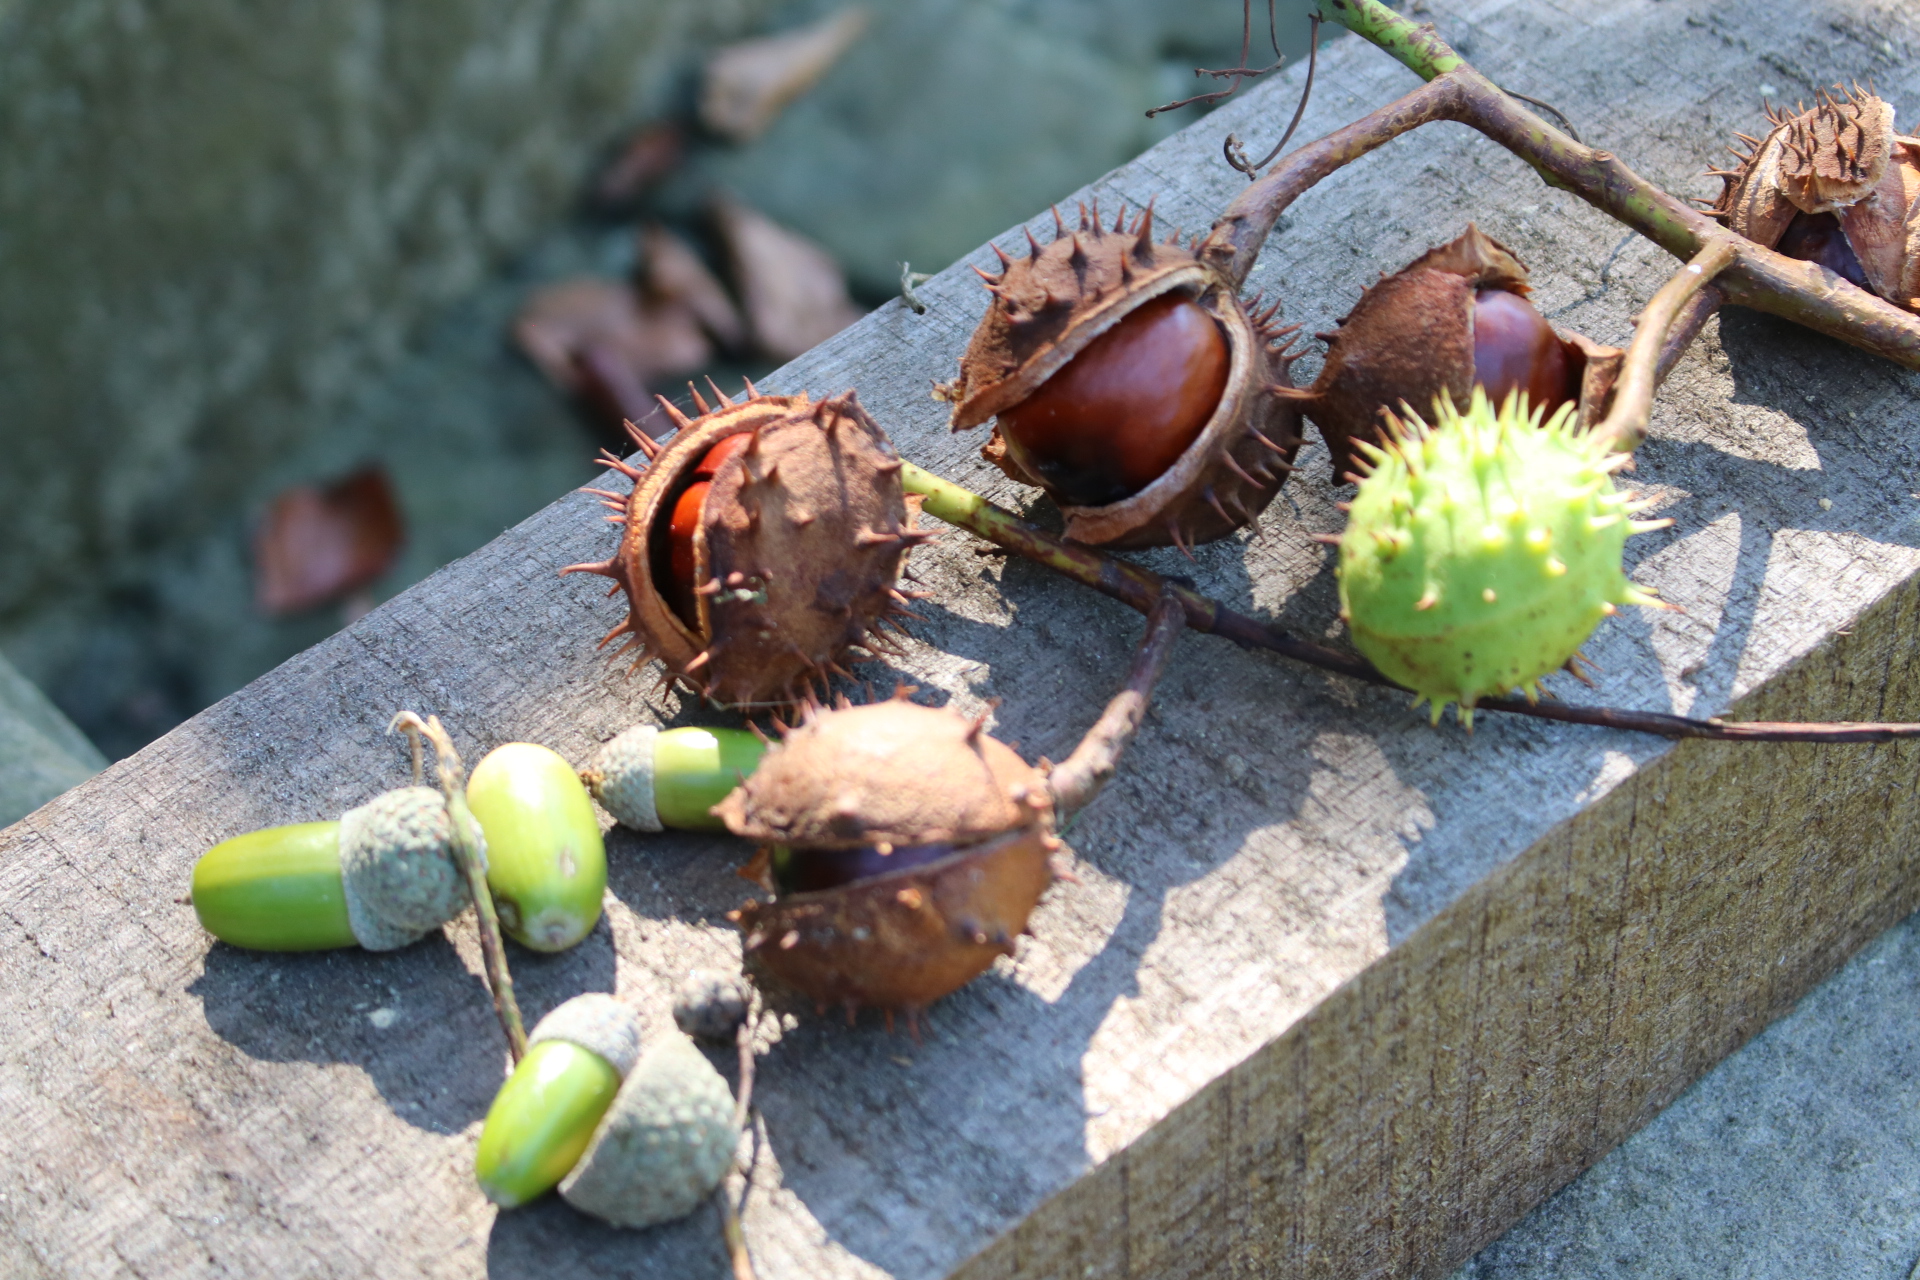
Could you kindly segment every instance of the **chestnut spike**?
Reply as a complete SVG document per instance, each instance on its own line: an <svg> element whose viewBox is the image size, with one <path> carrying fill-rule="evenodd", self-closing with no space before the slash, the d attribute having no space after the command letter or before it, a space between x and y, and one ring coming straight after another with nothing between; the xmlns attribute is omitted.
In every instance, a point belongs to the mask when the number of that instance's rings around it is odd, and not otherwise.
<svg viewBox="0 0 1920 1280"><path fill-rule="evenodd" d="M1056 240L1068 233L1057 204L1050 206L1053 219Z"/></svg>
<svg viewBox="0 0 1920 1280"><path fill-rule="evenodd" d="M1237 461L1233 457L1231 453L1223 454L1223 460L1227 466L1250 485L1259 488L1261 483L1252 475Z"/></svg>
<svg viewBox="0 0 1920 1280"><path fill-rule="evenodd" d="M566 566L558 571L559 576L566 576L578 572L583 572L610 577L617 577L613 561L609 560L602 562L585 562Z"/></svg>
<svg viewBox="0 0 1920 1280"><path fill-rule="evenodd" d="M746 397L749 399L756 399L760 396L752 380L743 376L743 383Z"/></svg>
<svg viewBox="0 0 1920 1280"><path fill-rule="evenodd" d="M1203 498L1223 520L1231 526L1237 526L1240 522L1235 520L1227 511L1212 486L1208 486L1203 493Z"/></svg>
<svg viewBox="0 0 1920 1280"><path fill-rule="evenodd" d="M719 389L712 377L708 375L706 379L709 387L717 398L721 406L728 408L734 407L735 402Z"/></svg>
<svg viewBox="0 0 1920 1280"><path fill-rule="evenodd" d="M1003 272L1010 268L1013 259L996 243L990 243L989 246L997 256Z"/></svg>
<svg viewBox="0 0 1920 1280"><path fill-rule="evenodd" d="M1023 226L1023 230L1030 248L1030 258L1037 258L1041 255L1042 247L1032 231L1031 227Z"/></svg>
<svg viewBox="0 0 1920 1280"><path fill-rule="evenodd" d="M583 487L576 491L609 500L624 509L626 502L626 495L591 487Z"/></svg>
<svg viewBox="0 0 1920 1280"><path fill-rule="evenodd" d="M1143 265L1150 265L1154 262L1152 234L1152 200L1139 218L1139 232L1132 250L1133 255L1141 261Z"/></svg>
<svg viewBox="0 0 1920 1280"><path fill-rule="evenodd" d="M1101 220L1098 202L1098 198L1096 197L1091 200L1090 204L1092 220L1092 230L1097 233L1101 231Z"/></svg>
<svg viewBox="0 0 1920 1280"><path fill-rule="evenodd" d="M1126 206L1123 200L1116 215L1113 231L1116 234L1124 233L1126 220Z"/></svg>
<svg viewBox="0 0 1920 1280"><path fill-rule="evenodd" d="M700 393L693 382L689 381L687 385L688 389L699 415L703 417L711 413L712 408Z"/></svg>
<svg viewBox="0 0 1920 1280"><path fill-rule="evenodd" d="M1004 277L995 277L976 265L969 264L971 269L980 277L990 291L994 290Z"/></svg>
<svg viewBox="0 0 1920 1280"><path fill-rule="evenodd" d="M676 428L683 430L692 425L692 421L664 396L656 395L656 399L662 409L674 423ZM656 443L650 442L640 447L650 450L650 457L657 453L660 447Z"/></svg>
<svg viewBox="0 0 1920 1280"><path fill-rule="evenodd" d="M1178 522L1175 518L1168 517L1167 526L1175 546L1192 562L1195 558L1184 538Z"/></svg>
<svg viewBox="0 0 1920 1280"><path fill-rule="evenodd" d="M635 445L651 460L662 451L662 446L630 419L622 419L625 432Z"/></svg>
<svg viewBox="0 0 1920 1280"><path fill-rule="evenodd" d="M1083 232L1094 230L1094 226L1090 222L1087 204L1083 200L1079 205L1079 230Z"/></svg>

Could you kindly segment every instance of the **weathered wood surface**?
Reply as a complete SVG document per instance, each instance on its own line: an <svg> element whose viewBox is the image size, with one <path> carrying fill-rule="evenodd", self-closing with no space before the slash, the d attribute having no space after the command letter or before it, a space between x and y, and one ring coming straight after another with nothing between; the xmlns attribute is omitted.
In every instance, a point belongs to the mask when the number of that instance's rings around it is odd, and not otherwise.
<svg viewBox="0 0 1920 1280"><path fill-rule="evenodd" d="M1487 716L1475 736L1430 728L1394 697L1189 636L1121 776L1070 833L1083 883L1055 890L1016 959L937 1007L925 1043L809 1018L767 1048L757 1093L766 1135L746 1227L763 1276L1429 1275L1442 1273L1629 1132L1915 901L1915 748L1689 745ZM198 852L245 828L335 814L401 777L403 746L380 732L396 707L439 711L469 751L528 737L575 756L636 718L699 719L607 667L591 647L617 608L554 566L605 554L593 499L573 494L0 836L0 1272L12 1276L719 1275L724 1265L710 1216L640 1235L599 1228L555 1203L496 1218L469 1179L473 1141L504 1061L466 927L394 955L257 956L210 945L179 898ZM1687 611L1620 617L1592 641L1601 687L1562 695L1707 715L1920 719L1915 378L1845 349L1754 316L1728 315L1677 370L1632 480L1666 498L1674 530L1633 540L1634 573ZM1433 11L1455 43L1503 85L1555 101L1585 132L1675 191L1707 193L1699 168L1734 129L1753 130L1765 86L1790 99L1836 77L1871 77L1901 106L1920 102L1919 27L1889 0L1634 0L1591 7L1472 0ZM1599 340L1617 342L1671 264L1465 130L1445 125L1392 145L1300 202L1260 261L1251 284L1285 297L1287 318L1325 329L1371 279L1475 219L1534 265L1543 310ZM914 561L936 596L897 676L962 709L999 697L998 731L1032 755L1062 756L1124 671L1137 617L949 532ZM615 837L607 924L568 956L515 958L530 1017L580 989L618 989L662 1020L674 979L690 965L732 963L737 850L716 839ZM777 390L854 387L914 460L1015 502L925 392L949 371L984 298L963 264L925 286L926 317L892 304L772 379ZM1256 536L1151 561L1310 634L1335 628L1327 554L1307 536L1338 527L1319 446ZM1217 159L1228 128L1261 145L1290 111L1295 76L1239 100L1097 185L1103 209L1157 195L1160 217L1198 230L1243 181ZM1411 87L1407 72L1350 39L1329 50L1305 129L1319 133Z"/></svg>

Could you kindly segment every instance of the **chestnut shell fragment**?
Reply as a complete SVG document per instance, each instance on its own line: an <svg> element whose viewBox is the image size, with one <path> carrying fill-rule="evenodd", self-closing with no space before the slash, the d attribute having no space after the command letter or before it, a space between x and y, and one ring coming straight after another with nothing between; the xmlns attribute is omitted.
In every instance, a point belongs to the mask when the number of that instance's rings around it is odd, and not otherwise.
<svg viewBox="0 0 1920 1280"><path fill-rule="evenodd" d="M567 568L609 576L627 595L630 613L600 643L628 637L619 654L635 652L634 667L657 657L665 669L663 684L676 680L719 705L749 709L794 707L813 697L853 646L872 643L871 631L904 609L905 597L894 588L905 554L928 534L917 532L898 474L902 465L885 434L850 392L815 403L806 396L761 396L750 389L747 398L713 407L696 397L701 416L690 421L676 413L681 428L663 448L634 431L634 439L653 455L644 470L614 458L606 464L635 480L627 496L599 491L625 530L611 559ZM675 611L672 586L655 578L672 557L655 555L656 543L669 538L672 509L715 444L743 433L750 441L715 467L693 539L696 627Z"/></svg>
<svg viewBox="0 0 1920 1280"><path fill-rule="evenodd" d="M1012 947L1053 876L1052 798L1042 774L983 731L982 722L896 698L883 704L811 712L715 810L734 834L803 852L953 844L951 854L827 889L789 894L745 906L736 914L750 964L820 1004L916 1011L971 980Z"/></svg>
<svg viewBox="0 0 1920 1280"><path fill-rule="evenodd" d="M952 429L973 428L1030 400L1056 374L1137 310L1173 293L1190 300L1215 320L1230 352L1225 387L1194 439L1171 465L1137 491L1100 505L1081 505L1069 486L1020 464L998 426L981 453L1017 481L1043 489L1061 505L1069 538L1091 545L1118 547L1181 546L1217 539L1253 522L1278 493L1300 443L1299 414L1274 388L1293 388L1287 372L1293 360L1283 341L1293 330L1271 327L1278 305L1254 317L1241 302L1232 281L1172 238L1155 243L1151 208L1141 211L1129 225L1123 208L1110 229L1083 208L1077 228L1070 231L1055 211L1056 238L1044 247L1029 232L1030 256L1003 259L1004 271L997 277L981 273L995 299L972 336L955 381L936 388L936 396L952 403Z"/></svg>

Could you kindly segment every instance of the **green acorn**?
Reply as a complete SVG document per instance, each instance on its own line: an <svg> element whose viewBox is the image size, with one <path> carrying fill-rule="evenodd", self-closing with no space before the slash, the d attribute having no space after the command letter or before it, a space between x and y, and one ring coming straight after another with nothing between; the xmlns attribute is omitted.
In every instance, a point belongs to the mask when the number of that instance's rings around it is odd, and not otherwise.
<svg viewBox="0 0 1920 1280"><path fill-rule="evenodd" d="M579 1160L639 1055L641 1028L636 1012L610 995L590 993L566 1001L543 1018L529 1037L529 1051L498 1093L486 1117L476 1155L476 1177L486 1197L506 1209L528 1202L556 1187Z"/></svg>
<svg viewBox="0 0 1920 1280"><path fill-rule="evenodd" d="M1538 678L1567 664L1601 620L1622 604L1657 605L1648 590L1631 584L1621 569L1625 537L1672 523L1629 519L1638 505L1616 491L1610 476L1623 459L1577 428L1571 407L1564 406L1543 422L1540 410L1529 414L1524 397L1510 396L1497 413L1479 389L1464 414L1440 398L1433 427L1414 415L1390 421L1384 448L1356 441L1371 468L1360 483L1338 551L1341 607L1357 648L1382 672L1431 703L1434 724L1449 701L1459 703L1462 722L1469 727L1477 700L1518 689L1535 699Z"/></svg>
<svg viewBox="0 0 1920 1280"><path fill-rule="evenodd" d="M598 802L623 825L641 832L658 832L666 829L723 830L725 825L709 811L756 769L769 744L762 737L747 730L684 727L666 730L643 724L628 729L603 745L592 763L579 774Z"/></svg>
<svg viewBox="0 0 1920 1280"><path fill-rule="evenodd" d="M346 813L338 822L305 823L257 831L218 844L195 863L191 899L203 927L231 945L261 950L309 950L358 945L374 951L405 946L462 912L472 899L449 846L450 824L442 793L422 785L390 791Z"/></svg>
<svg viewBox="0 0 1920 1280"><path fill-rule="evenodd" d="M548 748L528 743L508 743L489 753L473 770L466 787L468 805L484 832L489 861L487 876L505 933L529 948L550 952L568 949L586 937L600 917L608 873L599 823L589 796L569 762Z"/></svg>

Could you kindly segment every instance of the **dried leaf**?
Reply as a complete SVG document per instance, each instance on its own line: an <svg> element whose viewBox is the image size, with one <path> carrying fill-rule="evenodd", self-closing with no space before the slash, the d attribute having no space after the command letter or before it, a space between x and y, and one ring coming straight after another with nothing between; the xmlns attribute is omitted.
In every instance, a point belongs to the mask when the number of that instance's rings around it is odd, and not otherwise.
<svg viewBox="0 0 1920 1280"><path fill-rule="evenodd" d="M304 485L286 489L274 499L256 531L253 543L257 608L270 617L302 612L351 595L383 575L391 566L404 539L404 523L385 472L378 465L365 467L326 488Z"/></svg>
<svg viewBox="0 0 1920 1280"><path fill-rule="evenodd" d="M793 358L846 327L861 315L848 296L844 276L835 260L819 246L736 201L722 197L714 203L715 216L754 339L767 355L783 360Z"/></svg>
<svg viewBox="0 0 1920 1280"><path fill-rule="evenodd" d="M691 247L664 227L650 223L641 234L642 289L645 296L654 301L679 304L696 316L708 333L725 348L740 348L746 341L746 323L726 291Z"/></svg>
<svg viewBox="0 0 1920 1280"><path fill-rule="evenodd" d="M785 107L813 86L866 29L870 16L866 9L852 5L811 26L781 35L750 40L722 48L707 63L700 103L701 120L711 131L736 142L750 142L766 131Z"/></svg>
<svg viewBox="0 0 1920 1280"><path fill-rule="evenodd" d="M604 208L618 208L632 204L648 189L679 167L684 157L684 138L679 125L669 122L643 127L628 138L594 185L594 200Z"/></svg>
<svg viewBox="0 0 1920 1280"><path fill-rule="evenodd" d="M557 387L583 398L615 428L623 418L638 421L654 412L650 383L697 370L709 361L713 351L694 312L679 302L642 299L628 286L612 281L584 277L552 286L533 295L514 325L519 346Z"/></svg>

